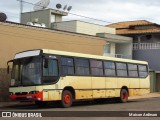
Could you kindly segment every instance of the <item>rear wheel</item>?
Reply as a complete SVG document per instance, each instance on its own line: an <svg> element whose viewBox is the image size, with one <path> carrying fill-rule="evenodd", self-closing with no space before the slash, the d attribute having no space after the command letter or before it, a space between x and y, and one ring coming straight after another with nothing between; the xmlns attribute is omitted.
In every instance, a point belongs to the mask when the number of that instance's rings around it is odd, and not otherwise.
<svg viewBox="0 0 160 120"><path fill-rule="evenodd" d="M71 92L67 90L65 90L64 92L63 90L61 103L62 107L67 108L71 106L73 101L73 97Z"/></svg>
<svg viewBox="0 0 160 120"><path fill-rule="evenodd" d="M122 89L120 93L120 98L119 99L121 103L126 103L128 100L128 91L126 89Z"/></svg>

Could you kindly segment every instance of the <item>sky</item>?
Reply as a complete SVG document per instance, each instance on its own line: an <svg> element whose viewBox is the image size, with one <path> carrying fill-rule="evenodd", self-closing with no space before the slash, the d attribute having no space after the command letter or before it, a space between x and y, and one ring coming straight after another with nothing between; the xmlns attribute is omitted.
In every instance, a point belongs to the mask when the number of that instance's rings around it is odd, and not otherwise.
<svg viewBox="0 0 160 120"><path fill-rule="evenodd" d="M143 20L147 20L156 23L160 24L160 14L159 16L160 10L160 0L50 0L50 4L49 4L48 8L51 8L56 9L56 4L59 3L63 5L61 6L69 5L67 6L72 6L72 10L69 12L75 14L97 19L101 20L103 21L99 21L76 16L70 14L66 17L64 17L63 21L76 20L80 20L84 21L98 24L105 25L113 23L126 21ZM16 22L19 22L20 10L20 5L19 1L15 0L1 0L0 3L0 12L2 12L6 13L8 22L9 21ZM23 12L33 11L33 5L25 3L23 5ZM34 4L40 1L41 0L23 0Z"/></svg>

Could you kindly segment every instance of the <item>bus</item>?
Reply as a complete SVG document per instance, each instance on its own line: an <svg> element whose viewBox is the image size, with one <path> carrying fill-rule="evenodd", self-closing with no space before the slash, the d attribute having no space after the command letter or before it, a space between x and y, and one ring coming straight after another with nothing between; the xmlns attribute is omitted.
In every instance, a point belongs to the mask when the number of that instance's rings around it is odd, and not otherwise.
<svg viewBox="0 0 160 120"><path fill-rule="evenodd" d="M132 96L145 94L150 92L150 84L148 63L145 61L141 61L126 59L86 54L70 52L61 51L45 49L38 49L36 50L30 50L21 52L16 54L13 60L8 61L8 65L10 61L13 64L11 76L11 84L9 90L9 98L12 100L28 102L35 102L36 105L41 106L45 106L48 102L53 101L59 101L64 108L70 107L74 101L83 100L92 100L110 98L116 98L120 102L124 103L128 101L128 97ZM9 70L9 64L8 67Z"/></svg>

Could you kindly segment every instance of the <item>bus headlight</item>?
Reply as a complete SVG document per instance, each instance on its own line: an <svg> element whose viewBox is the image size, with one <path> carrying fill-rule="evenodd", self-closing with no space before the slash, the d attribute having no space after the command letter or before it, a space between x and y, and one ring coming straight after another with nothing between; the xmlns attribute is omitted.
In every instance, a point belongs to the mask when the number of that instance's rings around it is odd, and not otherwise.
<svg viewBox="0 0 160 120"><path fill-rule="evenodd" d="M13 95L13 92L9 92L9 95Z"/></svg>
<svg viewBox="0 0 160 120"><path fill-rule="evenodd" d="M41 101L41 98L37 98L38 101Z"/></svg>

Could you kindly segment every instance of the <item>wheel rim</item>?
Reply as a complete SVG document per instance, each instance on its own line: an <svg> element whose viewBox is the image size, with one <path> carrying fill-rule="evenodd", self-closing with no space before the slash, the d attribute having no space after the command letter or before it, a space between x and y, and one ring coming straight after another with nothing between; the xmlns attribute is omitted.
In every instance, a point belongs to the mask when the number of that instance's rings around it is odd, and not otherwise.
<svg viewBox="0 0 160 120"><path fill-rule="evenodd" d="M71 98L70 94L65 94L64 97L64 103L66 104L70 104L71 102Z"/></svg>
<svg viewBox="0 0 160 120"><path fill-rule="evenodd" d="M127 93L124 92L122 95L122 99L125 100L127 99Z"/></svg>

